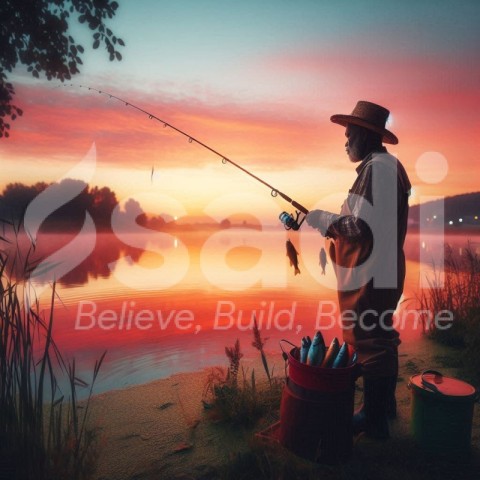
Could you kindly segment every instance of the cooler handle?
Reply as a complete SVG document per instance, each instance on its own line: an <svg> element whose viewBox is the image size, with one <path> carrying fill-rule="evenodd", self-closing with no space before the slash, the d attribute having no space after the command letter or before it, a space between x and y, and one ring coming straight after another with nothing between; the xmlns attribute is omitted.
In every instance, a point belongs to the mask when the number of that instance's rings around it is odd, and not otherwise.
<svg viewBox="0 0 480 480"><path fill-rule="evenodd" d="M438 394L443 395L443 394L438 388L435 384L432 383L427 381L424 377L424 375L429 374L433 374L437 376L443 377L443 374L435 370L426 370L422 372L421 376L421 380L422 386L436 394Z"/></svg>

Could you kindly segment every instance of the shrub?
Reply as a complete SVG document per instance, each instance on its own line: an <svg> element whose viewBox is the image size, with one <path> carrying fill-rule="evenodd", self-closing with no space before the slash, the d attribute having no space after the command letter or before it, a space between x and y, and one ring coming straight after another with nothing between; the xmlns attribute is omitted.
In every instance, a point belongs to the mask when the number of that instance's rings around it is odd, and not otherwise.
<svg viewBox="0 0 480 480"><path fill-rule="evenodd" d="M264 383L259 385L255 375L255 370L251 369L251 373L246 369L240 366L240 360L243 355L240 350L240 344L238 338L233 347L226 347L225 351L230 363L228 370L217 367L211 370L206 382L204 393L204 405L208 405L211 417L217 420L226 421L237 425L252 426L261 416L279 408L283 380L271 376L263 349L264 343L261 339L258 327L254 333L255 342L263 348L259 348L262 358L262 362L268 373L268 384ZM238 377L241 372L240 382Z"/></svg>
<svg viewBox="0 0 480 480"><path fill-rule="evenodd" d="M429 336L436 341L449 346L462 348L462 362L466 370L473 372L476 379L480 382L480 258L468 244L460 256L455 255L451 247L446 246L444 272L435 269L433 279L429 279L429 288L421 294L419 298L421 311L430 312L430 319L424 318L424 329ZM447 310L453 313L453 321L449 329L437 329L435 322L431 322L431 317L435 318L438 313Z"/></svg>

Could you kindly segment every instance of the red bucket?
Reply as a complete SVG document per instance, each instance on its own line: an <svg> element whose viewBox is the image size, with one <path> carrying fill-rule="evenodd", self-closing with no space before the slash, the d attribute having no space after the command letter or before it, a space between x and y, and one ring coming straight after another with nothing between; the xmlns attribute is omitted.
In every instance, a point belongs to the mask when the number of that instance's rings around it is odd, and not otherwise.
<svg viewBox="0 0 480 480"><path fill-rule="evenodd" d="M279 440L281 444L296 454L304 458L322 463L334 464L346 461L350 458L353 444L352 422L354 403L355 382L360 373L360 365L356 364L342 368L328 368L307 365L299 362L299 348L293 348L287 355L289 376L283 391L280 412L280 419Z"/></svg>

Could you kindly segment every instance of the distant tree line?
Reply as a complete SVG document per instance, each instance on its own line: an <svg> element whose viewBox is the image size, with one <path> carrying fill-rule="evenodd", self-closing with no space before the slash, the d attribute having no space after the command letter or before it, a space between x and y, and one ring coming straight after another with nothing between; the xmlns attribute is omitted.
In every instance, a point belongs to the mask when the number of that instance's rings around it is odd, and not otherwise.
<svg viewBox="0 0 480 480"><path fill-rule="evenodd" d="M441 217L442 210L444 213L443 217L446 224L453 220L454 225L469 224L480 225L480 192L473 192L444 198L424 203L421 207L422 215L431 220L435 217ZM420 222L420 205L410 206L410 219L415 222ZM458 222L461 218L462 222Z"/></svg>
<svg viewBox="0 0 480 480"><path fill-rule="evenodd" d="M11 183L6 186L0 196L0 219L19 225L22 221L28 205L42 192L52 185L58 186L58 193L71 189L81 192L65 204L61 204L50 214L42 225L41 231L60 229L65 230L76 230L82 227L85 217L85 212L89 212L95 223L97 230L111 230L110 222L113 210L118 204L115 192L108 187L91 187L81 180L66 179L58 184L48 184L44 182L39 182L29 186L22 183ZM61 202L61 194L58 201Z"/></svg>
<svg viewBox="0 0 480 480"><path fill-rule="evenodd" d="M8 222L18 226L22 226L27 208L43 191L49 190L49 202L42 202L39 206L39 213L40 231L79 231L84 223L86 211L92 217L97 231L112 231L111 219L118 202L115 192L108 187L91 187L81 180L65 179L58 183L52 183L38 182L32 185L28 185L18 182L8 184L0 195L0 223ZM199 224L177 224L174 218L167 214L157 215L147 215L139 203L133 199L129 199L116 216L115 229L129 230L136 224L142 227L158 231L169 230L189 230L200 228ZM236 226L227 218L218 223L210 220L205 216L205 223L201 224L202 228L227 229ZM252 227L244 220L241 227Z"/></svg>

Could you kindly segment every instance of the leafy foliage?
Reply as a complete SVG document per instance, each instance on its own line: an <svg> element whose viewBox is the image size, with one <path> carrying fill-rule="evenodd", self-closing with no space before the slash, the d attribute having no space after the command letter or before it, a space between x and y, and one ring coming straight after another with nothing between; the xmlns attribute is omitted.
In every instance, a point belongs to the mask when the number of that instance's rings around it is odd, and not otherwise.
<svg viewBox="0 0 480 480"><path fill-rule="evenodd" d="M96 49L103 45L107 51L110 61L121 60L122 56L116 48L125 45L124 41L116 36L106 25L106 20L113 18L119 5L115 0L2 0L0 6L0 136L8 137L10 125L6 119L14 120L24 112L12 103L15 92L13 85L8 82L7 72L12 72L17 65L24 64L33 77L38 78L43 72L48 80L57 79L63 82L79 72L79 67L82 63L82 56L85 50L70 33L70 24L73 16L81 24L86 24L92 33L92 48Z"/></svg>

